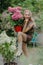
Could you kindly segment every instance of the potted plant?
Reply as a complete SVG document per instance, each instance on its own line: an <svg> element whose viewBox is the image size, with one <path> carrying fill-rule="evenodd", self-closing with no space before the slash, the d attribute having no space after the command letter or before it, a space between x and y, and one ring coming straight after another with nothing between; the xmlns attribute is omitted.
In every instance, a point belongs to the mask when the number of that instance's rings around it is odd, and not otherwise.
<svg viewBox="0 0 43 65"><path fill-rule="evenodd" d="M10 19L11 24L14 26L14 30L17 32L22 31L23 20L23 16L21 12L22 8L18 6L19 7L13 7L15 8L10 7L8 8L8 12L12 13L11 14Z"/></svg>
<svg viewBox="0 0 43 65"><path fill-rule="evenodd" d="M0 47L0 52L2 56L3 57L5 62L4 65L17 65L17 63L13 62L13 59L15 55L16 50L15 52L15 48L16 49L14 45L11 44L13 43L3 43L5 44L1 44Z"/></svg>

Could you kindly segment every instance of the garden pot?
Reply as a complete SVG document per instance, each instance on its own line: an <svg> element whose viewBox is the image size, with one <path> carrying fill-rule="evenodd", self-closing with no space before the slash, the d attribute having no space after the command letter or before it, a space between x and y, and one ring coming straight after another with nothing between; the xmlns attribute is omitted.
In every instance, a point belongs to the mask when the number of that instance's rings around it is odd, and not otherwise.
<svg viewBox="0 0 43 65"><path fill-rule="evenodd" d="M4 65L16 65L18 64L14 62L10 62L8 63L4 63Z"/></svg>
<svg viewBox="0 0 43 65"><path fill-rule="evenodd" d="M17 32L23 31L22 30L22 26L14 26L14 30Z"/></svg>

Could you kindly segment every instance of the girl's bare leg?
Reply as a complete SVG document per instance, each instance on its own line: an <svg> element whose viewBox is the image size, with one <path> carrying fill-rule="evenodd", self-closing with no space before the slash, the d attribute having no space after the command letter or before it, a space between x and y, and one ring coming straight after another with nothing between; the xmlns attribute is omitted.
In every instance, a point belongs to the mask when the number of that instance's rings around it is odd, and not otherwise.
<svg viewBox="0 0 43 65"><path fill-rule="evenodd" d="M26 57L27 55L27 58L29 54L28 51L27 44L25 43L22 44L22 49Z"/></svg>
<svg viewBox="0 0 43 65"><path fill-rule="evenodd" d="M26 56L28 55L27 46L25 43L22 42L27 40L27 35L21 32L19 32L18 35L18 51L16 55L17 56L19 56L22 52L23 51Z"/></svg>
<svg viewBox="0 0 43 65"><path fill-rule="evenodd" d="M22 42L23 44L22 32L19 32L18 35L18 50L16 54L16 56L20 56L22 52Z"/></svg>
<svg viewBox="0 0 43 65"><path fill-rule="evenodd" d="M28 45L24 42L22 44L22 49L26 57L27 56L29 55L27 46ZM24 41L27 41L27 35L23 33L22 32L23 40Z"/></svg>

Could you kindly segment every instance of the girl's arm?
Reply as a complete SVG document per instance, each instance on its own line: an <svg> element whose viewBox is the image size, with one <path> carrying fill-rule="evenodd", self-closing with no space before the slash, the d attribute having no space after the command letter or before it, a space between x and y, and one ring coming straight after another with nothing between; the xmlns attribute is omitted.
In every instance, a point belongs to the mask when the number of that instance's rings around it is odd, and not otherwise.
<svg viewBox="0 0 43 65"><path fill-rule="evenodd" d="M36 25L34 21L34 19L32 19L32 22L28 25L24 31L25 32L29 31L34 25L36 28Z"/></svg>
<svg viewBox="0 0 43 65"><path fill-rule="evenodd" d="M25 20L24 23L25 23L23 29L22 33L23 32L25 31L27 26L28 20Z"/></svg>
<svg viewBox="0 0 43 65"><path fill-rule="evenodd" d="M26 28L24 32L27 32L28 31L33 27L34 23L30 23L27 28Z"/></svg>

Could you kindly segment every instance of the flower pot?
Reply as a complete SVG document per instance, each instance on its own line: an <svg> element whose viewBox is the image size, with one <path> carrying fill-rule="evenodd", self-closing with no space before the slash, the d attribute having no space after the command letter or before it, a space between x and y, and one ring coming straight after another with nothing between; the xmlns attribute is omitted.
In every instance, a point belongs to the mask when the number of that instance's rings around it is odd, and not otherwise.
<svg viewBox="0 0 43 65"><path fill-rule="evenodd" d="M17 65L17 63L13 62L8 62L10 63L6 63L3 65Z"/></svg>
<svg viewBox="0 0 43 65"><path fill-rule="evenodd" d="M22 30L22 26L14 26L14 30L17 32L23 31Z"/></svg>

